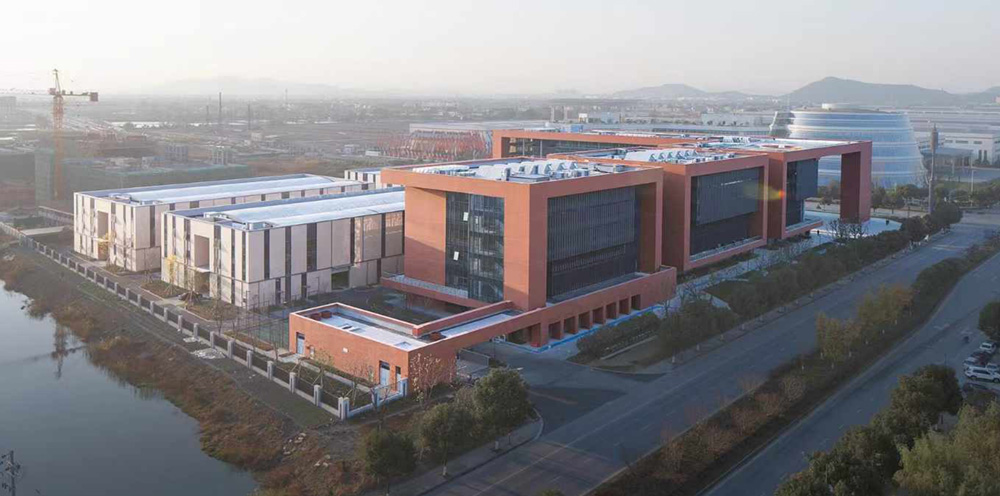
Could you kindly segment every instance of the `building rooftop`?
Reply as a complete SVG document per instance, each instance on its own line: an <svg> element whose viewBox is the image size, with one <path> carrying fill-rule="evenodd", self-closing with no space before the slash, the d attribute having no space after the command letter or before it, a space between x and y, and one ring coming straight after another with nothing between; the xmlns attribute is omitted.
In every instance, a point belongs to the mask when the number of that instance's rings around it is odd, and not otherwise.
<svg viewBox="0 0 1000 496"><path fill-rule="evenodd" d="M115 189L86 192L80 193L98 197L105 197L124 202L144 204L189 202L237 196L260 195L280 192L326 188L362 184L357 181L338 179L308 174L289 175L214 181L121 189Z"/></svg>
<svg viewBox="0 0 1000 496"><path fill-rule="evenodd" d="M788 152L823 148L843 145L851 142L828 140L817 140L774 138L738 136L716 136L714 141L700 142L694 146L701 149L714 149L737 150L764 152Z"/></svg>
<svg viewBox="0 0 1000 496"><path fill-rule="evenodd" d="M431 122L411 123L409 126L409 132L422 131L476 132L506 129L543 128L548 127L548 122L543 120L514 120L510 121L492 121L470 122L459 121L457 122Z"/></svg>
<svg viewBox="0 0 1000 496"><path fill-rule="evenodd" d="M627 172L637 168L619 165L580 163L569 160L551 159L545 160L511 159L504 161L495 161L479 163L450 164L412 168L411 171L419 173L448 175L500 181L531 183Z"/></svg>
<svg viewBox="0 0 1000 496"><path fill-rule="evenodd" d="M730 151L720 151L716 152L700 150L696 148L619 148L574 154L583 157L647 162L656 163L670 163L686 165L730 159L749 156Z"/></svg>
<svg viewBox="0 0 1000 496"><path fill-rule="evenodd" d="M305 310L297 313L303 316L332 327L342 332L348 332L358 336L403 350L412 350L424 346L429 343L412 335L412 327L403 322L384 316L367 312L344 305L338 304Z"/></svg>
<svg viewBox="0 0 1000 496"><path fill-rule="evenodd" d="M200 218L213 222L222 222L229 226L249 230L263 229L350 218L405 210L403 188L388 188L380 190L352 193L336 194L222 206L176 211L173 214L195 219Z"/></svg>

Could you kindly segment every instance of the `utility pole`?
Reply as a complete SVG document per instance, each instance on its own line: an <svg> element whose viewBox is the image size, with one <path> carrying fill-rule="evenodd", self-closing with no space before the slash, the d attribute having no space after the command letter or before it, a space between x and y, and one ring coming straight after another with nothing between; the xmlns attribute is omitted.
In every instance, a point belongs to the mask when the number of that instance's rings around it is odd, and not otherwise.
<svg viewBox="0 0 1000 496"><path fill-rule="evenodd" d="M205 125L206 127L210 125L210 105L206 105L205 108L205 116L206 114L205 121Z"/></svg>
<svg viewBox="0 0 1000 496"><path fill-rule="evenodd" d="M930 142L931 150L930 179L929 183L928 202L928 213L932 214L934 210L934 199L935 177L936 155L936 149L938 145L939 135L935 124L932 129Z"/></svg>

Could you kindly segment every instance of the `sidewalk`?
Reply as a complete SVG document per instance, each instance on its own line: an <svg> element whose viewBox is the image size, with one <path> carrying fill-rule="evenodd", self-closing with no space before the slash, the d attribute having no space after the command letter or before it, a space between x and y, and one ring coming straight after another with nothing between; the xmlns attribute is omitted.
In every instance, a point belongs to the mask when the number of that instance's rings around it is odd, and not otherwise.
<svg viewBox="0 0 1000 496"><path fill-rule="evenodd" d="M403 496L417 496L426 494L449 482L454 479L512 451L520 446L538 438L541 434L544 427L544 420L539 418L524 425L514 431L510 437L510 445L506 439L501 439L499 452L493 452L493 441L467 452L448 463L449 478L443 478L441 474L442 469L440 465L436 465L432 468L403 482L394 484L392 488L392 494ZM384 490L378 489L367 492L369 496L383 495Z"/></svg>

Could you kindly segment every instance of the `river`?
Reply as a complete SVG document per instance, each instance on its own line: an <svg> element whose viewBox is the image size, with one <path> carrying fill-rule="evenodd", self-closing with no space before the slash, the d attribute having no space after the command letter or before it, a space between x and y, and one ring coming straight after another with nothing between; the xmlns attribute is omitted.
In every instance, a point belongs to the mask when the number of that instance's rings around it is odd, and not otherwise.
<svg viewBox="0 0 1000 496"><path fill-rule="evenodd" d="M79 495L246 495L256 487L251 476L205 454L200 449L198 423L154 391L143 390L121 382L90 362L80 342L50 318L34 319L22 308L28 299L20 294L0 289L0 453L14 452L15 460L22 465L22 475L17 484L17 494L34 496Z"/></svg>

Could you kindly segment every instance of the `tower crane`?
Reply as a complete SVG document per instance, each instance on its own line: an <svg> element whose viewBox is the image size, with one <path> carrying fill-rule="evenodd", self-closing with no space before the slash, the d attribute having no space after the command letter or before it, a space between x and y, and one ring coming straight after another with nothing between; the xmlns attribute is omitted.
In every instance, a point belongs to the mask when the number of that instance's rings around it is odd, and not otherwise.
<svg viewBox="0 0 1000 496"><path fill-rule="evenodd" d="M54 86L45 91L24 90L15 88L7 89L0 89L0 94L29 95L48 95L52 97L52 120L53 158L53 199L57 200L61 198L63 192L62 175L62 162L64 155L64 150L62 137L65 109L64 104L66 97L76 97L87 98L91 102L98 102L99 97L98 92L89 92L77 93L63 89L59 77L59 71L55 68L52 72L54 79Z"/></svg>
<svg viewBox="0 0 1000 496"><path fill-rule="evenodd" d="M90 92L76 93L63 89L60 82L58 69L53 69L54 87L50 88L48 92L53 98L52 107L52 133L54 149L53 162L53 201L60 200L63 192L62 173L62 162L64 155L62 136L64 117L64 98L69 97L79 97L88 98L90 102L99 102L98 92Z"/></svg>

